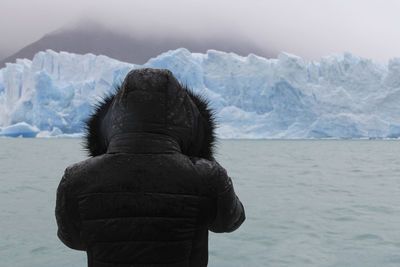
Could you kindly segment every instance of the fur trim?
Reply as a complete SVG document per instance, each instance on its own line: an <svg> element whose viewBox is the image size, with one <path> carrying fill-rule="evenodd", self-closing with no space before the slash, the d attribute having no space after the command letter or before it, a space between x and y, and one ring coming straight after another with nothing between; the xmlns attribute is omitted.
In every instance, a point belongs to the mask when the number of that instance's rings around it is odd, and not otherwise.
<svg viewBox="0 0 400 267"><path fill-rule="evenodd" d="M186 86L182 86L182 89L186 91L188 96L198 109L200 114L197 125L198 129L194 130L197 136L194 136L192 141L188 146L188 151L182 151L185 155L199 157L211 160L213 158L213 154L216 142L215 131L216 126L215 119L215 113L209 106L209 102L204 95L195 94L191 89ZM108 141L105 135L102 123L113 101L115 96L120 89L122 85L116 86L114 92L106 96L97 103L94 107L94 111L85 123L84 147L88 154L92 157L106 153L108 146Z"/></svg>
<svg viewBox="0 0 400 267"><path fill-rule="evenodd" d="M201 117L202 129L203 129L202 138L204 140L194 140L194 142L201 142L198 152L197 150L194 156L208 159L212 159L216 143L215 128L216 128L215 117L215 113L209 106L209 100L203 95L197 94L195 93L185 85L183 87L187 92L189 96L194 103L197 107L200 113Z"/></svg>
<svg viewBox="0 0 400 267"><path fill-rule="evenodd" d="M84 148L88 153L92 157L97 156L106 153L108 145L106 139L102 130L102 123L104 118L107 113L110 106L114 99L116 92L120 89L121 85L115 86L114 92L107 95L100 100L94 107L94 111L89 118L85 123Z"/></svg>

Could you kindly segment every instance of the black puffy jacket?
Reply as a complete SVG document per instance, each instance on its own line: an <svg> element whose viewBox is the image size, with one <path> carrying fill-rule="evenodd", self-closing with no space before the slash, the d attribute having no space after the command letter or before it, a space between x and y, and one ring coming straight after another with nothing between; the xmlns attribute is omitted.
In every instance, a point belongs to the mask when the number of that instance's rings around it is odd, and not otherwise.
<svg viewBox="0 0 400 267"><path fill-rule="evenodd" d="M130 71L116 93L98 105L95 112L87 123L86 145L92 157L67 168L57 191L56 216L58 227L58 236L64 244L73 249L88 251L88 266L104 267L119 266L206 266L208 261L208 230L215 232L231 232L238 228L245 219L244 208L234 191L232 183L225 170L213 159L214 127L212 112L208 109L206 101L180 85L170 71L157 69L142 69Z"/></svg>

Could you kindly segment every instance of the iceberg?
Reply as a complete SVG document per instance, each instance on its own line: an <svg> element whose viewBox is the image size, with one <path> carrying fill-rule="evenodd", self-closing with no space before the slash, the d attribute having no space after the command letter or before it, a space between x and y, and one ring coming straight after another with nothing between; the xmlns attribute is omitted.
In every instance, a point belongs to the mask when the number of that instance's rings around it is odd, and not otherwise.
<svg viewBox="0 0 400 267"><path fill-rule="evenodd" d="M182 48L164 53L142 65L129 64L104 56L96 56L92 54L81 55L64 52L58 53L48 50L37 53L32 60L20 59L0 70L0 136L52 137L56 136L73 137L82 135L84 122L88 117L94 104L102 97L113 90L131 69L148 67L155 68L166 68L172 71L179 81L208 98L216 113L219 125L217 133L220 138L398 138L400 134L400 59L391 59L387 65L348 54L324 57L318 62L308 62L299 57L283 52L275 59L267 59L251 54L245 57L219 51L211 50L204 54L190 52L186 49Z"/></svg>
<svg viewBox="0 0 400 267"><path fill-rule="evenodd" d="M36 137L40 130L36 127L28 124L24 122L20 122L13 125L0 129L0 136L11 137Z"/></svg>

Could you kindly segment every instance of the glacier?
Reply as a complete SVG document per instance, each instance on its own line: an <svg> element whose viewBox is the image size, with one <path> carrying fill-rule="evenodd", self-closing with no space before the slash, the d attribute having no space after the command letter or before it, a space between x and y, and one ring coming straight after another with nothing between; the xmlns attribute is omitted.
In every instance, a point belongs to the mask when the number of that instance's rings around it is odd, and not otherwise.
<svg viewBox="0 0 400 267"><path fill-rule="evenodd" d="M325 57L318 61L309 62L299 57L283 52L275 59L267 59L251 54L245 57L219 51L211 50L204 54L190 52L186 49L182 48L164 53L142 65L129 64L105 56L89 54L83 55L48 50L37 53L32 60L19 59L14 63L9 63L0 70L0 136L45 137L74 137L82 135L84 122L91 112L94 104L102 97L114 89L130 70L145 67L170 69L180 82L189 86L196 92L207 97L216 112L218 124L217 134L221 138L394 138L400 137L400 58L391 59L387 64L382 64L347 53Z"/></svg>

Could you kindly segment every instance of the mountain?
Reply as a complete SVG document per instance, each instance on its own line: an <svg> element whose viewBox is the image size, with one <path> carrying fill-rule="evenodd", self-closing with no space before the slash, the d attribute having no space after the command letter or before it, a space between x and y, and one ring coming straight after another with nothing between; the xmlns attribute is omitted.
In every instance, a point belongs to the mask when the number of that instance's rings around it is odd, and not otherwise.
<svg viewBox="0 0 400 267"><path fill-rule="evenodd" d="M5 52L1 50L0 51L0 59L6 58L7 56L6 52ZM0 67L4 67L4 63L3 65Z"/></svg>
<svg viewBox="0 0 400 267"><path fill-rule="evenodd" d="M400 138L400 59L391 59L388 65L380 65L370 60L357 57L347 53L342 56L335 55L323 58L320 62L307 62L296 56L281 52L277 59L268 59L252 55L242 57L235 54L210 50L206 53L192 53L183 48L166 52L150 60L144 65L136 65L119 61L105 56L96 56L92 54L80 55L63 52L59 53L49 50L37 53L32 60L20 60L0 70L0 136L62 136L82 133L83 122L89 115L92 109L92 105L124 79L125 75L132 69L146 67L170 69L180 82L187 85L207 97L216 113L219 124L217 136L225 138Z"/></svg>
<svg viewBox="0 0 400 267"><path fill-rule="evenodd" d="M37 52L49 49L56 51L65 51L80 54L92 53L96 55L105 55L121 61L137 64L145 64L149 59L169 50L185 47L192 52L198 52L205 53L208 49L213 49L230 52L245 56L251 53L266 57L275 57L277 53L265 49L261 49L249 40L239 34L234 36L228 35L210 36L204 39L194 38L184 35L172 35L165 37L161 35L146 35L142 34L130 35L117 31L113 31L103 25L92 22L86 22L74 27L64 28L48 34L44 36L39 40L28 45L16 53L0 61L0 68L4 67L7 62L13 63L18 58L23 58L32 59Z"/></svg>

